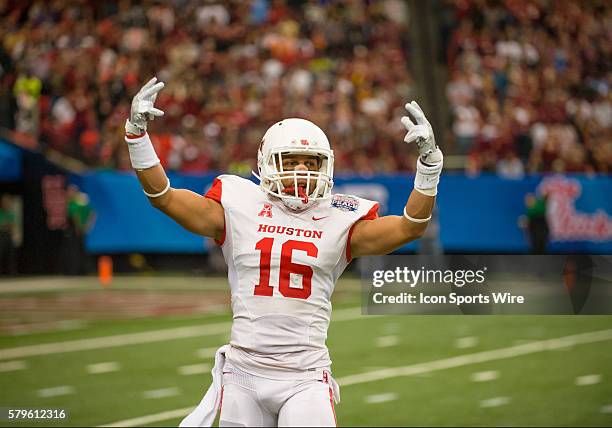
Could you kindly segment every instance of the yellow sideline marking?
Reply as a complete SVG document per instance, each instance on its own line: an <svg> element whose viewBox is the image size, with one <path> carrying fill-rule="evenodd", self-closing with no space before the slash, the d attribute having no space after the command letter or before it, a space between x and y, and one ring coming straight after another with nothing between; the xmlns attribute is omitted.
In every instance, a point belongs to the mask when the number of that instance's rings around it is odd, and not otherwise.
<svg viewBox="0 0 612 428"><path fill-rule="evenodd" d="M522 356L540 352L556 350L582 344L586 344L612 340L612 329L581 333L557 338L535 341L529 343L442 359L400 367L379 370L358 374L346 376L337 380L342 387L404 376L415 375L446 369L459 367L486 362ZM128 427L139 426L185 416L193 410L193 406L159 413L115 422L100 426L105 427Z"/></svg>

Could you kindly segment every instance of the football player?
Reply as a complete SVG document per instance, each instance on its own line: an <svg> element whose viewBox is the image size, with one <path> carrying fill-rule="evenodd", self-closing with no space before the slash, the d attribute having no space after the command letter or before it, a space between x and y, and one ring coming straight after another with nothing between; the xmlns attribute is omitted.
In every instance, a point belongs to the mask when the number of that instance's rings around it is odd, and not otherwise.
<svg viewBox="0 0 612 428"><path fill-rule="evenodd" d="M212 238L221 246L227 264L233 316L230 343L217 351L212 385L197 408L182 421L182 426L211 426L219 407L221 426L328 426L336 424L333 406L339 399L339 390L330 373L331 360L325 343L331 314L331 296L336 282L353 257L387 254L422 235L431 216L443 161L442 153L435 143L432 127L415 101L405 105L409 115L401 119L407 131L404 141L417 143L419 154L415 182L402 215L377 216L378 203L350 195L332 194L334 155L325 133L311 121L294 118L284 119L271 126L262 138L257 155L259 185L238 176L222 175L215 179L209 191L203 196L188 190L172 188L146 132L148 120L164 114L153 105L164 84L153 77L134 97L129 118L126 122L126 137L132 165L151 204L193 233Z"/></svg>

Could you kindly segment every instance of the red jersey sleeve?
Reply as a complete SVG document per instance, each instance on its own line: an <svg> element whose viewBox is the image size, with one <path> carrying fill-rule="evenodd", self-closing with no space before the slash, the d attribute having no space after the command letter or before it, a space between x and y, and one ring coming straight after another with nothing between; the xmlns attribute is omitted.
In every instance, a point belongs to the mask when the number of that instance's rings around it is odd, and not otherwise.
<svg viewBox="0 0 612 428"><path fill-rule="evenodd" d="M373 220L379 217L378 212L379 207L379 203L375 203L369 211L363 216L356 221L351 227L348 233L348 237L346 247L346 259L348 263L352 259L350 250L352 233L356 223L362 220Z"/></svg>
<svg viewBox="0 0 612 428"><path fill-rule="evenodd" d="M215 178L213 183L210 189L206 192L205 197L213 200L221 204L222 190L222 183L220 179L219 178Z"/></svg>
<svg viewBox="0 0 612 428"><path fill-rule="evenodd" d="M211 187L204 196L217 202L222 205L222 182L219 178L215 178ZM218 245L222 246L225 240L226 234L226 226L224 222L223 233L221 239L215 239L215 241Z"/></svg>

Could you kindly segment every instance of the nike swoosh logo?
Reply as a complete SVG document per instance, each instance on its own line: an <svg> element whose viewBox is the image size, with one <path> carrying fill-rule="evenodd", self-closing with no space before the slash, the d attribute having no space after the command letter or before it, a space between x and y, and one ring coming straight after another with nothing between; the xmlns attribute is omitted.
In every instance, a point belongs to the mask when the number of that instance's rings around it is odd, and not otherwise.
<svg viewBox="0 0 612 428"><path fill-rule="evenodd" d="M318 218L314 216L313 215L312 220L316 221L329 217L329 216L320 217Z"/></svg>

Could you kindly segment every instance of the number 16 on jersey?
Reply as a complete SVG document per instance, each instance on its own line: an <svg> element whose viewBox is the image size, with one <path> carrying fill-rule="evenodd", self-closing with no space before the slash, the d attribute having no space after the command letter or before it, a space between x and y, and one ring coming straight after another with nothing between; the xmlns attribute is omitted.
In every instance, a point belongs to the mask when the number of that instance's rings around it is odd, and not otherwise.
<svg viewBox="0 0 612 428"><path fill-rule="evenodd" d="M307 299L311 293L311 286L313 271L310 266L305 265L292 262L292 255L294 250L304 251L310 257L316 258L318 254L318 250L315 244L311 242L292 240L286 240L281 247L280 270L278 285L280 293L285 297L294 298ZM255 248L261 252L260 259L260 275L259 282L254 289L254 294L260 296L273 296L273 288L270 284L270 274L271 256L274 244L274 238L266 237L257 242ZM290 274L302 274L302 287L298 288L290 287Z"/></svg>

